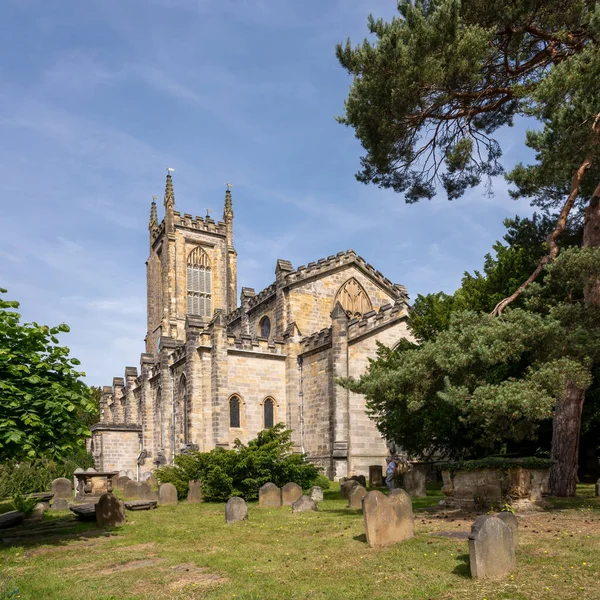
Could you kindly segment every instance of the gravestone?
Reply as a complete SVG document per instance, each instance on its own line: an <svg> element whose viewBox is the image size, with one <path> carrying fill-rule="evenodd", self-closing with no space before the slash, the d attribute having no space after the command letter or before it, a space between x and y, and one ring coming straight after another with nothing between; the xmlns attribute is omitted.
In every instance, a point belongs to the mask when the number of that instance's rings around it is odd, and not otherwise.
<svg viewBox="0 0 600 600"><path fill-rule="evenodd" d="M248 509L245 501L239 497L231 497L227 502L225 509L225 513L226 523L232 523L248 519Z"/></svg>
<svg viewBox="0 0 600 600"><path fill-rule="evenodd" d="M281 494L282 506L290 506L297 500L302 496L302 488L297 484L293 482L289 482L281 488Z"/></svg>
<svg viewBox="0 0 600 600"><path fill-rule="evenodd" d="M177 505L177 491L175 487L172 483L165 483L160 486L159 491L159 496L158 500L160 505Z"/></svg>
<svg viewBox="0 0 600 600"><path fill-rule="evenodd" d="M595 485L595 495L596 497L600 497L600 480L599 478Z"/></svg>
<svg viewBox="0 0 600 600"><path fill-rule="evenodd" d="M61 498L70 500L73 496L73 489L71 480L66 478L57 478L52 481L51 488L54 495L54 499Z"/></svg>
<svg viewBox="0 0 600 600"><path fill-rule="evenodd" d="M148 471L147 471L142 474L141 479L142 481L146 481L152 477L152 472Z"/></svg>
<svg viewBox="0 0 600 600"><path fill-rule="evenodd" d="M38 502L35 506L32 513L32 517L35 518L41 519L45 511L49 510L50 506L48 502Z"/></svg>
<svg viewBox="0 0 600 600"><path fill-rule="evenodd" d="M403 486L406 492L412 497L426 497L427 465L416 464L412 464L409 470L403 474Z"/></svg>
<svg viewBox="0 0 600 600"><path fill-rule="evenodd" d="M504 511L495 514L495 516L503 521L511 530L513 538L513 543L515 550L518 546L519 541L518 526L518 521L515 515L508 511Z"/></svg>
<svg viewBox="0 0 600 600"><path fill-rule="evenodd" d="M132 481L130 480L125 482L123 489L124 493L124 497L127 499L132 498L138 498L140 490L139 491L138 482Z"/></svg>
<svg viewBox="0 0 600 600"><path fill-rule="evenodd" d="M364 475L354 475L349 479L355 481L364 488L366 488L367 484L367 483L366 479Z"/></svg>
<svg viewBox="0 0 600 600"><path fill-rule="evenodd" d="M340 487L341 497L344 499L348 499L352 490L360 484L354 480L349 480L342 483Z"/></svg>
<svg viewBox="0 0 600 600"><path fill-rule="evenodd" d="M82 504L71 506L70 509L77 517L80 521L92 521L96 522L96 517L95 504L90 503L88 504Z"/></svg>
<svg viewBox="0 0 600 600"><path fill-rule="evenodd" d="M481 515L474 521L469 538L469 548L471 576L478 579L489 578L500 578L513 571L516 567L514 546L511 528L500 518L490 515Z"/></svg>
<svg viewBox="0 0 600 600"><path fill-rule="evenodd" d="M135 478L135 474L134 474L133 470L129 469L126 474L127 476L128 477L133 480Z"/></svg>
<svg viewBox="0 0 600 600"><path fill-rule="evenodd" d="M19 511L13 510L0 515L0 529L3 529L13 527L22 524L24 519L24 513Z"/></svg>
<svg viewBox="0 0 600 600"><path fill-rule="evenodd" d="M372 491L363 496L362 503L367 542L370 547L382 547L409 539L414 536L414 520L411 500L404 490L398 489L392 491L388 497L378 491Z"/></svg>
<svg viewBox="0 0 600 600"><path fill-rule="evenodd" d="M118 477L116 485L117 489L124 491L125 485L128 481L132 481L129 477L125 476L122 476Z"/></svg>
<svg viewBox="0 0 600 600"><path fill-rule="evenodd" d="M199 503L203 502L202 482L198 480L191 480L189 483L189 487L187 499L187 503Z"/></svg>
<svg viewBox="0 0 600 600"><path fill-rule="evenodd" d="M51 508L52 510L59 511L68 510L69 508L69 500L65 498L56 498L52 500Z"/></svg>
<svg viewBox="0 0 600 600"><path fill-rule="evenodd" d="M126 521L125 510L125 504L111 493L107 493L102 495L95 506L96 520L98 527L114 527L123 525Z"/></svg>
<svg viewBox="0 0 600 600"><path fill-rule="evenodd" d="M301 495L292 505L292 513L298 513L310 511L318 511L317 502L308 495Z"/></svg>
<svg viewBox="0 0 600 600"><path fill-rule="evenodd" d="M89 467L83 472L88 473L95 473L97 472L95 468L91 467Z"/></svg>
<svg viewBox="0 0 600 600"><path fill-rule="evenodd" d="M281 507L281 492L280 488L273 483L269 482L262 486L259 490L259 507Z"/></svg>
<svg viewBox="0 0 600 600"><path fill-rule="evenodd" d="M349 497L348 502L348 507L352 509L358 509L362 508L362 499L367 493L366 489L361 485L356 485L352 490Z"/></svg>
<svg viewBox="0 0 600 600"><path fill-rule="evenodd" d="M150 473L150 476L145 480L148 485L151 488L157 488L158 486L158 482L154 474L155 473Z"/></svg>
<svg viewBox="0 0 600 600"><path fill-rule="evenodd" d="M118 474L120 478L121 477L127 477L127 471L125 470L120 470Z"/></svg>
<svg viewBox="0 0 600 600"><path fill-rule="evenodd" d="M381 465L370 465L369 468L369 485L371 488L376 487L381 487L384 485L383 478L383 469Z"/></svg>
<svg viewBox="0 0 600 600"><path fill-rule="evenodd" d="M324 497L322 488L318 486L313 486L309 491L309 497L315 501L316 502L322 501Z"/></svg>
<svg viewBox="0 0 600 600"><path fill-rule="evenodd" d="M129 501L124 503L126 508L127 509L133 511L150 510L155 509L157 505L157 501L135 500L137 501Z"/></svg>

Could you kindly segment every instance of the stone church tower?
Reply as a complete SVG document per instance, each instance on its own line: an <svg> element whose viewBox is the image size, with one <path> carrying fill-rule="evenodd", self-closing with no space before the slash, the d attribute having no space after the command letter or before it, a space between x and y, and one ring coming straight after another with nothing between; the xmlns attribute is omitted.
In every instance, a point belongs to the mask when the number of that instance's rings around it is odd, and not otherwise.
<svg viewBox="0 0 600 600"><path fill-rule="evenodd" d="M156 203L152 201L149 225L150 244L147 265L147 332L139 369L127 366L124 378L114 377L112 386L103 387L100 422L92 427L90 446L98 469L132 471L137 475L164 464L171 464L179 452L231 447L236 438L246 443L261 430L281 421L292 430L296 451L307 453L332 479L353 474L368 474L368 465L383 464L387 446L366 414L364 398L336 385L336 378L361 375L376 352L377 341L391 347L411 335L407 329L408 297L404 287L393 283L351 250L294 268L288 260L277 260L274 283L258 293L243 287L237 304L237 256L233 240L233 204L229 185L225 193L222 222L176 212L172 176L168 172L164 197L164 218L159 224Z"/></svg>

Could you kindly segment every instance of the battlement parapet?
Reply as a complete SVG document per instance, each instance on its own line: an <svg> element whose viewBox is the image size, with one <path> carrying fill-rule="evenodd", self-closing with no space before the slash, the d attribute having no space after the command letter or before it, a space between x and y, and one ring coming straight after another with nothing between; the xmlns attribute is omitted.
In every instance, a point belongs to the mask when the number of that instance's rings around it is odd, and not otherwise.
<svg viewBox="0 0 600 600"><path fill-rule="evenodd" d="M197 216L193 218L191 214L186 213L182 216L178 211L174 211L175 223L175 227L183 227L189 229L211 233L226 236L227 230L226 223L221 221L215 222L212 218Z"/></svg>
<svg viewBox="0 0 600 600"><path fill-rule="evenodd" d="M228 349L233 349L281 355L285 355L285 343L283 340L277 339L270 341L266 338L258 337L253 337L244 333L240 336L236 336L229 334L227 338Z"/></svg>
<svg viewBox="0 0 600 600"><path fill-rule="evenodd" d="M300 353L302 354L331 345L332 337L332 329L330 326L329 328L325 328L304 338L300 342Z"/></svg>
<svg viewBox="0 0 600 600"><path fill-rule="evenodd" d="M250 299L248 304L250 310L276 294L276 283L273 283L266 288L261 291L252 298Z"/></svg>
<svg viewBox="0 0 600 600"><path fill-rule="evenodd" d="M377 312L373 310L366 313L360 318L351 319L348 323L348 340L350 341L364 334L380 328L396 321L406 318L408 315L408 303L404 300L399 300L392 304L383 305Z"/></svg>

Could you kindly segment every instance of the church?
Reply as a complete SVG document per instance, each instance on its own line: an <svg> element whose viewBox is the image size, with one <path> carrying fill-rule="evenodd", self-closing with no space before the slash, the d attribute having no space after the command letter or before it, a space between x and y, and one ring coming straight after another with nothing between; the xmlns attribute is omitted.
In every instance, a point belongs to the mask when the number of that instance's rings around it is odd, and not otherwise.
<svg viewBox="0 0 600 600"><path fill-rule="evenodd" d="M149 224L149 257L147 261L147 333L139 367L125 367L124 377L114 377L112 385L103 387L99 422L93 426L88 446L95 458L98 471L130 470L138 476L164 464L172 464L176 455L187 450L209 451L217 447L231 448L237 438L246 444L262 430L282 421L292 432L295 451L306 453L332 479L368 473L369 465L384 464L388 446L366 414L364 398L337 385L336 378L361 375L376 352L377 341L393 348L402 338L413 339L407 326L408 296L404 286L393 283L351 249L295 268L288 260L277 259L274 282L262 291L242 287L238 305L237 286L237 255L234 245L234 215L231 190L226 188L222 222L176 211L172 176L168 171L164 199L164 218L159 224L156 203L152 201Z"/></svg>

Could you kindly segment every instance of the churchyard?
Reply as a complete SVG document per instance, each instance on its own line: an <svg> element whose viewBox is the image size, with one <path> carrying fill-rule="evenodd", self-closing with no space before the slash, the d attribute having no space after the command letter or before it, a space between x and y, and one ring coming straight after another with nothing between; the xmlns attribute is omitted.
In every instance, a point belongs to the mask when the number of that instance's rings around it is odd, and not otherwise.
<svg viewBox="0 0 600 600"><path fill-rule="evenodd" d="M577 498L553 500L551 510L518 514L519 541L515 570L497 580L474 580L470 573L467 535L478 513L436 508L443 494L431 484L425 498L412 498L415 536L382 548L371 548L367 543L362 509L349 509L349 500L341 497L339 486L335 483L318 504L318 510L293 514L291 507L260 508L257 502L248 502L248 519L226 524L224 503L162 505L151 511L127 511L125 526L101 529L94 523L80 522L68 511L46 511L42 520L27 522L17 529L2 530L0 598L43 599L180 599L381 598L448 599L452 598L548 600L556 598L597 599L600 576L600 498L594 497L593 485L579 485ZM5 503L0 509L3 513L12 507Z"/></svg>

